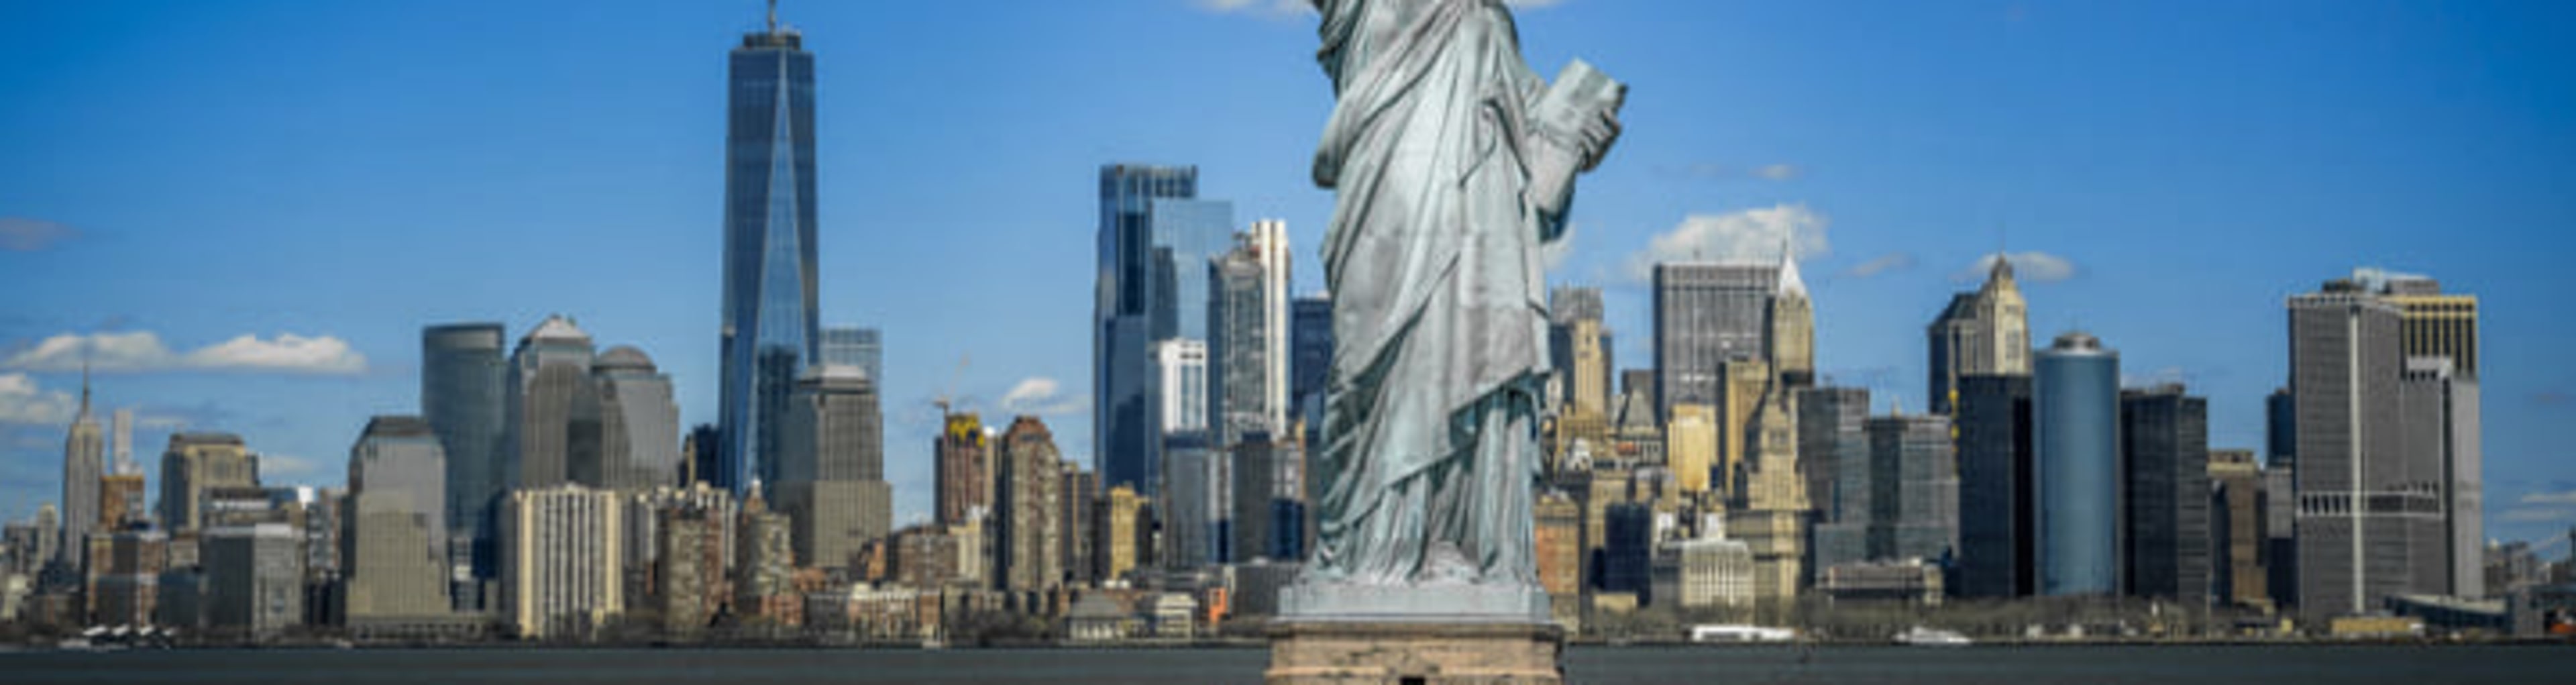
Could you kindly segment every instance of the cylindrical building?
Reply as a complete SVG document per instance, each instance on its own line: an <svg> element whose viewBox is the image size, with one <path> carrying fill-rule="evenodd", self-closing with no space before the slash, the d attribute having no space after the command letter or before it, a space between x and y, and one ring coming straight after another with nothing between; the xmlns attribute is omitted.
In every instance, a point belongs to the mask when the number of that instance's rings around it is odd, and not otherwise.
<svg viewBox="0 0 2576 685"><path fill-rule="evenodd" d="M2060 335L2049 349L2038 353L2033 401L2036 511L2034 550L2038 592L2043 595L2114 594L2120 590L2120 551L2119 374L2117 352L2103 347L2095 336L2078 331Z"/></svg>

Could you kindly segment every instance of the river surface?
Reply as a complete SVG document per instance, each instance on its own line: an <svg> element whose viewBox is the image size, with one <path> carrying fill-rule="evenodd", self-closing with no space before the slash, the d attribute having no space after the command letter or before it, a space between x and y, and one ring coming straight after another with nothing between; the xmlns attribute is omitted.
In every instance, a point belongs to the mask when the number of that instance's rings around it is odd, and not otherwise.
<svg viewBox="0 0 2576 685"><path fill-rule="evenodd" d="M40 652L0 653L0 684L77 683L254 683L260 685L438 683L527 683L616 685L802 683L1258 683L1267 654L1258 649L1012 650L879 651L719 649L571 650L468 649L464 650L199 650L104 653ZM2576 646L2089 646L1932 648L1824 647L1807 654L1787 647L1576 647L1566 657L1570 683L1863 683L1952 684L2165 683L2275 685L2318 682L2387 684L2576 682Z"/></svg>

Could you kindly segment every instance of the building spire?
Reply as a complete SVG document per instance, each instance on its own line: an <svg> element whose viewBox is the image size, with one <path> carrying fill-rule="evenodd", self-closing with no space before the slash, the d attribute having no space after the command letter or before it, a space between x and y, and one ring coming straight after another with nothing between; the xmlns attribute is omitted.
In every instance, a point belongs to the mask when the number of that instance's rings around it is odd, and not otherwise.
<svg viewBox="0 0 2576 685"><path fill-rule="evenodd" d="M1784 235L1782 241L1783 246L1780 258L1780 267L1776 295L1806 295L1806 289L1796 265L1791 237Z"/></svg>
<svg viewBox="0 0 2576 685"><path fill-rule="evenodd" d="M777 0L768 0L767 5L768 9L767 16L767 28L770 33L776 33L778 29L777 12L776 13Z"/></svg>
<svg viewBox="0 0 2576 685"><path fill-rule="evenodd" d="M91 382L91 349L85 345L83 355L82 378L82 394L80 416L87 419L91 414L92 399Z"/></svg>

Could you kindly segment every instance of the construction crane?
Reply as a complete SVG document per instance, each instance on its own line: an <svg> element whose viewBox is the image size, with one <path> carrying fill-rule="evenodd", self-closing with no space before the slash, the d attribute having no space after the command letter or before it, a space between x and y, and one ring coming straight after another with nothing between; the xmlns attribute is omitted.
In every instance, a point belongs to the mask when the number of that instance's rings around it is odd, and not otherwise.
<svg viewBox="0 0 2576 685"><path fill-rule="evenodd" d="M932 405L939 409L943 421L951 412L956 386L971 363L971 355L961 354L961 358L947 383L942 390L932 401Z"/></svg>

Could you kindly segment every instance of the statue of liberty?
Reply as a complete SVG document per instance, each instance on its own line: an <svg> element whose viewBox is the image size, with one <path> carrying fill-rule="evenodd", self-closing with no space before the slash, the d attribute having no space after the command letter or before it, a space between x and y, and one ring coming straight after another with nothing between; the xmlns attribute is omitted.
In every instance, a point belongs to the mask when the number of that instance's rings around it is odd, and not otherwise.
<svg viewBox="0 0 2576 685"><path fill-rule="evenodd" d="M1322 250L1336 336L1319 454L1318 547L1294 594L1311 597L1323 587L1535 586L1532 492L1539 468L1537 432L1548 360L1541 246L1561 236L1575 176L1597 164L1620 132L1616 117L1625 89L1578 60L1550 86L1522 61L1513 18L1502 0L1314 0L1322 17L1319 61L1334 85L1338 101L1314 159L1313 180L1338 196Z"/></svg>

